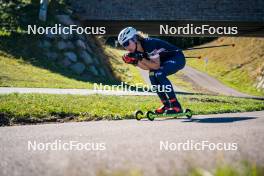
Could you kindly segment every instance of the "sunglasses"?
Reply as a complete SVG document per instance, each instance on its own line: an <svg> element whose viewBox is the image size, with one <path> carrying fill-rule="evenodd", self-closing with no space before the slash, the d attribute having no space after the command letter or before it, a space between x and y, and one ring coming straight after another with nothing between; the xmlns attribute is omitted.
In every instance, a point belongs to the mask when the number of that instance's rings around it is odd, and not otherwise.
<svg viewBox="0 0 264 176"><path fill-rule="evenodd" d="M129 46L129 40L128 40L121 45L125 48Z"/></svg>

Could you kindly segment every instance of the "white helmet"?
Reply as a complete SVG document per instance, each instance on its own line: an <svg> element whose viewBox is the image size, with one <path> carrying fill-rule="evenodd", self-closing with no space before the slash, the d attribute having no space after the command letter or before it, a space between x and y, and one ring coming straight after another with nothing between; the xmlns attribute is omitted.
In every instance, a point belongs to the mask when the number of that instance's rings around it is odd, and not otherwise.
<svg viewBox="0 0 264 176"><path fill-rule="evenodd" d="M122 45L127 41L130 39L131 39L137 34L137 30L135 28L131 27L127 27L122 30L121 31L118 36L118 42Z"/></svg>

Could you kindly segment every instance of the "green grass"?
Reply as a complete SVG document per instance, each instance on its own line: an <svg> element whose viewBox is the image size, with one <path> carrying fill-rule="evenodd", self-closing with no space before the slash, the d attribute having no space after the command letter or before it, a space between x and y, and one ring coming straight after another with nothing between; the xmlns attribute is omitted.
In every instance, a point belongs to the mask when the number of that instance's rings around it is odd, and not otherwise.
<svg viewBox="0 0 264 176"><path fill-rule="evenodd" d="M159 99L155 96L115 96L93 95L86 96L68 95L58 95L36 94L10 94L8 95L0 95L0 108L1 116L7 119L12 123L56 121L58 119L74 119L75 121L94 120L109 119L107 120L120 119L129 119L134 118L133 112L138 109L145 111L154 109L160 106ZM240 112L249 111L264 110L264 102L260 100L227 97L221 96L186 95L183 95L178 97L182 103L183 107L192 109L195 114L205 114L233 112Z"/></svg>
<svg viewBox="0 0 264 176"><path fill-rule="evenodd" d="M256 86L256 79L260 72L264 67L263 63L264 55L264 40L260 38L248 38L238 37L234 38L230 37L223 37L225 38L220 38L213 42L206 44L205 46L226 44L235 43L235 47L230 47L209 49L186 51L186 55L193 55L202 56L203 60L195 59L189 59L187 64L216 78L228 86L242 92L253 95L257 95L264 96L264 90L257 90L255 86ZM204 58L208 58L208 65L205 64Z"/></svg>
<svg viewBox="0 0 264 176"><path fill-rule="evenodd" d="M255 163L251 163L248 161L244 161L239 163L238 164L235 168L235 166L231 164L231 165L226 163L218 164L216 168L211 171L209 171L199 168L195 168L190 171L188 175L193 176L202 176L206 175L219 176L261 176L264 174L264 170L263 166L257 165Z"/></svg>
<svg viewBox="0 0 264 176"><path fill-rule="evenodd" d="M121 170L119 169L112 171L107 171L102 169L98 171L96 175L99 176L125 176L123 175L130 176L143 176L143 173L140 171L136 169L128 169L130 170L125 169Z"/></svg>
<svg viewBox="0 0 264 176"><path fill-rule="evenodd" d="M3 55L0 54L0 87L36 87L59 88L93 88L93 82L88 82L82 81L80 76L80 80L72 79L70 74L67 76L54 72L51 70L35 66L22 59L17 59L11 56Z"/></svg>
<svg viewBox="0 0 264 176"><path fill-rule="evenodd" d="M263 166L257 165L253 163L251 163L247 161L243 161L235 164L239 165L235 167L233 164L222 163L221 165L219 164L214 168L210 170L208 170L201 168L196 167L188 169L187 173L183 174L178 172L175 172L174 176L226 176L261 176L264 174L264 170ZM142 171L138 169L118 169L110 171L102 169L98 171L96 175L99 176L120 176L124 175L133 176L142 176L144 175Z"/></svg>

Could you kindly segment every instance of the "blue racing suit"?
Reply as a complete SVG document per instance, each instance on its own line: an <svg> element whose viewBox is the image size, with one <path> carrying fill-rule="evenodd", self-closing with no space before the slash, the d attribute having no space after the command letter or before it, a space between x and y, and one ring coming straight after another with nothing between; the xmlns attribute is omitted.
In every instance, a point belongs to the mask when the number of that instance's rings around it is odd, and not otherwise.
<svg viewBox="0 0 264 176"><path fill-rule="evenodd" d="M184 55L181 50L166 57L160 57L160 68L157 70L150 70L149 74L149 78L152 85L166 87L170 87L169 91L157 91L157 93L162 102L166 101L167 100L176 99L176 96L174 92L173 87L167 76L175 73L180 70L184 68L186 61ZM144 52L150 53L155 50L157 50L163 48L167 51L174 51L180 48L178 48L171 44L165 41L159 39L153 38L145 38L141 43L142 47L144 50Z"/></svg>

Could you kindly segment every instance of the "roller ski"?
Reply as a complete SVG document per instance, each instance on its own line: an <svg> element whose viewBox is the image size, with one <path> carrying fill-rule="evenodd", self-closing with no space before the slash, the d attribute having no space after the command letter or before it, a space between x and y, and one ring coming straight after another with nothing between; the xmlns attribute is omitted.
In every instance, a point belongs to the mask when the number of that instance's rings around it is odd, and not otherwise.
<svg viewBox="0 0 264 176"><path fill-rule="evenodd" d="M190 109L186 109L184 112L172 114L168 114L167 112L160 114L156 113L152 111L148 111L144 114L141 110L137 110L135 113L135 118L138 120L142 120L140 119L146 118L150 120L151 121L152 121L156 118L177 118L186 116L188 118L186 119L191 119L192 115L192 111Z"/></svg>
<svg viewBox="0 0 264 176"><path fill-rule="evenodd" d="M170 105L171 103L170 107L167 102L163 102L163 106L162 106L154 111L147 111L145 115L141 110L137 110L134 115L137 120L140 120L145 117L146 118L152 121L156 118L162 118L166 117L175 118L186 116L188 120L189 119L192 117L192 112L190 109L186 109L184 112L181 107L181 106L176 99L172 99L174 100L170 100Z"/></svg>

